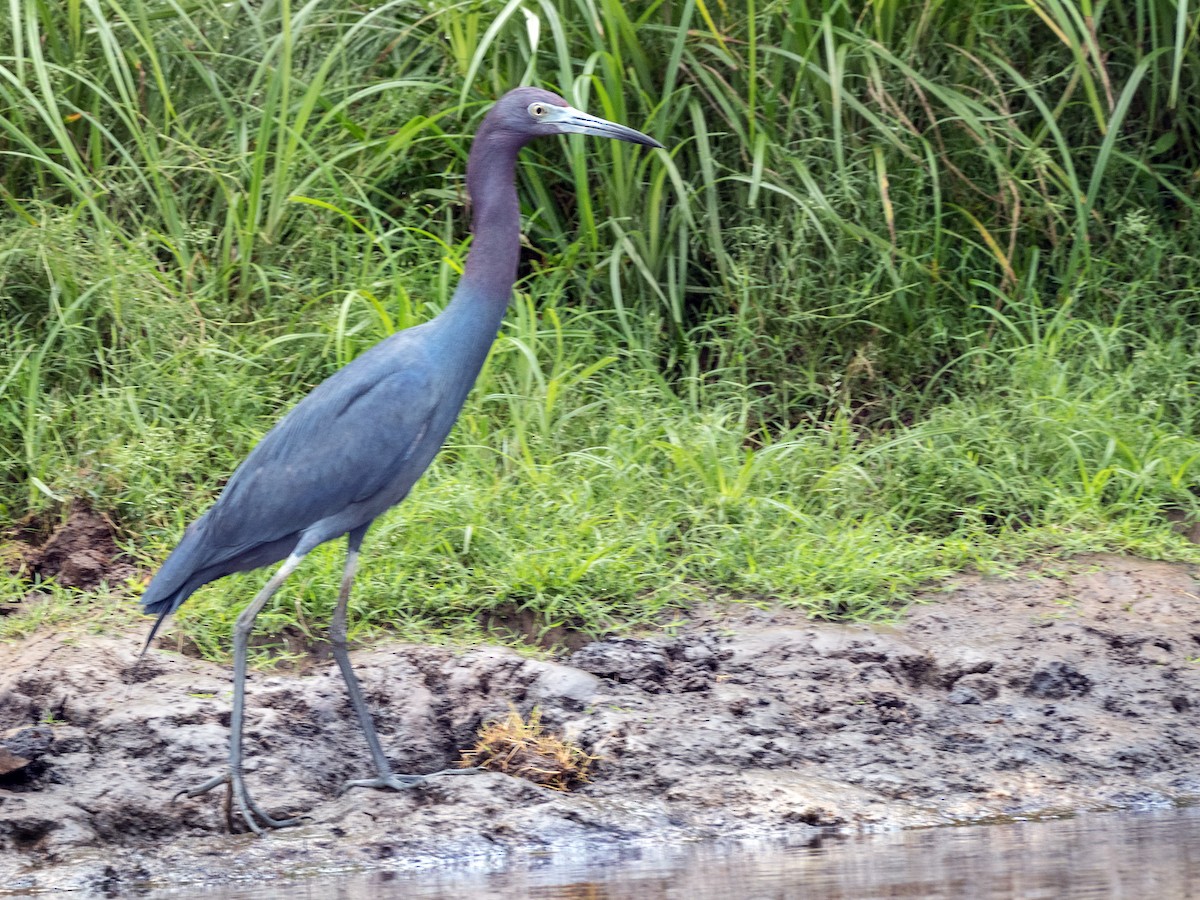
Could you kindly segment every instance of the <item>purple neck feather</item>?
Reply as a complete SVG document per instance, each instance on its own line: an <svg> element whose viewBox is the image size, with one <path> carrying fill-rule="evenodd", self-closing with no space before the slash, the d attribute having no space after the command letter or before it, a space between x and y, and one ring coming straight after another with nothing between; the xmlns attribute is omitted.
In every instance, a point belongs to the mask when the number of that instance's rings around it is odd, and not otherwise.
<svg viewBox="0 0 1200 900"><path fill-rule="evenodd" d="M525 141L518 136L503 130L490 117L485 119L472 144L467 167L467 186L473 210L472 224L473 242L466 259L464 272L455 293L468 297L476 303L483 301L506 308L516 276L520 250L520 214L515 182L515 169L518 152Z"/></svg>

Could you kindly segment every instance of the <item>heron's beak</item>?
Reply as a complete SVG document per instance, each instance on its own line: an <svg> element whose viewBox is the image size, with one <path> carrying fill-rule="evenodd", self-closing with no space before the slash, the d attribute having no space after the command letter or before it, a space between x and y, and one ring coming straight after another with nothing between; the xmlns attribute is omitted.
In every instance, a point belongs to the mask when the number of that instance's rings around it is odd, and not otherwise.
<svg viewBox="0 0 1200 900"><path fill-rule="evenodd" d="M555 123L561 131L601 136L662 149L663 145L656 140L634 129L589 114L569 106L553 109Z"/></svg>

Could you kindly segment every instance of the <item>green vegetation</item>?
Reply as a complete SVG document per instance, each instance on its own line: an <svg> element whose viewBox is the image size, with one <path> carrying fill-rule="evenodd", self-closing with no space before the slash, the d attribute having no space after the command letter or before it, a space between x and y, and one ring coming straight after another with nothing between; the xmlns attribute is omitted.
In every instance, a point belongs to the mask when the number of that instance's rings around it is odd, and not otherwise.
<svg viewBox="0 0 1200 900"><path fill-rule="evenodd" d="M462 184L468 137L493 97L524 80L559 90L581 106L652 133L670 155L573 137L528 148L519 177L528 219L527 269L502 336L447 448L408 501L371 531L352 611L356 629L473 638L485 612L518 608L592 633L668 618L710 591L781 600L823 616L883 616L921 584L970 565L994 569L1029 554L1109 549L1200 560L1167 519L1200 515L1200 264L1200 17L1184 0L978 2L886 0L867 3L545 0L506 3L158 0L9 0L0 36L0 520L61 511L66 498L80 497L121 525L123 546L149 571L284 407L379 338L430 316L445 302L469 243ZM259 620L268 633L291 627L318 635L331 609L343 547L319 549ZM185 606L177 626L207 654L222 654L236 610L265 577L255 572L210 585ZM0 630L28 629L31 619L10 615Z"/></svg>

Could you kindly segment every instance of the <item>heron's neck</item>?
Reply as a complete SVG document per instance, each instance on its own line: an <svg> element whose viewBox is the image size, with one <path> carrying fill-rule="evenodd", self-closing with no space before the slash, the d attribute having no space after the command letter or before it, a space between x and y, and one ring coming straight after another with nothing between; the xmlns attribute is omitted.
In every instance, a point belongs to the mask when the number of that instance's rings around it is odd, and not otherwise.
<svg viewBox="0 0 1200 900"><path fill-rule="evenodd" d="M515 182L515 170L519 145L511 136L495 130L486 118L472 144L467 169L467 185L473 211L472 225L473 239L454 300L466 299L474 306L496 307L501 315L507 306L516 276L520 250L520 214Z"/></svg>

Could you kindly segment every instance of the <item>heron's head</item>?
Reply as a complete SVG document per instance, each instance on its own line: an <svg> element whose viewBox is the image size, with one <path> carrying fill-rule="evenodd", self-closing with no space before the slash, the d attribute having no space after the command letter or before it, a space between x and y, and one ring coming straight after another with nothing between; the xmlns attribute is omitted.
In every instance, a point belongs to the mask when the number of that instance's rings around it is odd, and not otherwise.
<svg viewBox="0 0 1200 900"><path fill-rule="evenodd" d="M503 130L522 137L526 141L545 135L568 133L579 133L611 138L662 149L658 141L634 129L583 112L568 105L564 99L549 91L534 87L521 87L510 91L503 96L488 115Z"/></svg>

